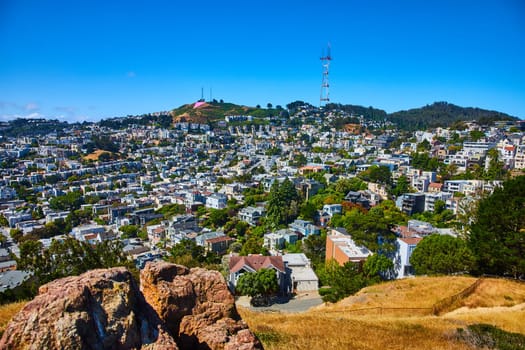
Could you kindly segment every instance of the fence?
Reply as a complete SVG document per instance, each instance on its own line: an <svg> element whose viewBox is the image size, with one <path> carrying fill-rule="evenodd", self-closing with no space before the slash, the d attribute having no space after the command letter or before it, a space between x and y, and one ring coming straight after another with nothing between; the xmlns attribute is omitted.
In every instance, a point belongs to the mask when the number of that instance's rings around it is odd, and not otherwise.
<svg viewBox="0 0 525 350"><path fill-rule="evenodd" d="M387 307L370 307L368 308L336 310L327 310L323 312L332 313L339 313L357 315L372 315L387 316L385 315L394 316L421 316L432 315L433 308L419 308Z"/></svg>
<svg viewBox="0 0 525 350"><path fill-rule="evenodd" d="M459 302L467 297L472 294L481 283L483 279L479 278L471 285L462 291L452 296L443 299L435 303L432 308L432 313L435 315L439 315L447 311L455 308Z"/></svg>

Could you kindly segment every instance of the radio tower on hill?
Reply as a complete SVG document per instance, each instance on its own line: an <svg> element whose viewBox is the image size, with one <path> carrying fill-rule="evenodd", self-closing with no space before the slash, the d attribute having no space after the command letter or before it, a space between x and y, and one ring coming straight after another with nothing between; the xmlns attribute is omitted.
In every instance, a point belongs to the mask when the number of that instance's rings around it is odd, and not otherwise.
<svg viewBox="0 0 525 350"><path fill-rule="evenodd" d="M329 71L330 61L332 60L331 53L331 46L329 42L327 50L327 54L322 56L320 59L322 63L323 70L322 74L322 78L320 98L320 107L326 102L330 102L329 93Z"/></svg>

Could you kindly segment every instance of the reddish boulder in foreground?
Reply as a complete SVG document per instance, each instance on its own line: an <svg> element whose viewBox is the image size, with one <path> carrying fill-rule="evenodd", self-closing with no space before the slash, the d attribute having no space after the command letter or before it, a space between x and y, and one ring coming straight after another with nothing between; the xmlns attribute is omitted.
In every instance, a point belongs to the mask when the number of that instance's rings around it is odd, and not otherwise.
<svg viewBox="0 0 525 350"><path fill-rule="evenodd" d="M200 268L189 269L182 266L161 262L149 263L141 273L141 290L146 300L155 310L164 322L171 333L178 336L178 344L181 349L240 349L244 350L255 349L262 349L262 345L241 319L235 307L234 299L228 288L222 275L217 271L212 271Z"/></svg>
<svg viewBox="0 0 525 350"><path fill-rule="evenodd" d="M66 277L49 283L40 287L38 296L24 307L9 323L0 342L0 349L177 349L176 342L167 332L155 312L145 301L130 273L124 268L91 270L79 276Z"/></svg>
<svg viewBox="0 0 525 350"><path fill-rule="evenodd" d="M0 342L0 349L180 349L208 349L241 350L262 349L262 345L241 319L236 310L233 297L227 288L225 280L219 272L202 269L189 269L183 266L160 262L148 264L141 274L141 292L130 272L123 268L93 270L78 276L66 277L41 286L37 297L26 305L9 323Z"/></svg>

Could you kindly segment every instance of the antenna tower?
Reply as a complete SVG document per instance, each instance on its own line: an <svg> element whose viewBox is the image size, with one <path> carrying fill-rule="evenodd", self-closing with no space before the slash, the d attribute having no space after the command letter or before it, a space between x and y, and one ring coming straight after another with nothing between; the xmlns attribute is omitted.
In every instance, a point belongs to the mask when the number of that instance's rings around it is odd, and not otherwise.
<svg viewBox="0 0 525 350"><path fill-rule="evenodd" d="M327 54L322 56L320 59L322 63L323 72L322 73L322 78L320 98L320 107L325 103L330 101L329 94L329 71L330 61L332 60L331 53L331 46L329 42L327 50Z"/></svg>

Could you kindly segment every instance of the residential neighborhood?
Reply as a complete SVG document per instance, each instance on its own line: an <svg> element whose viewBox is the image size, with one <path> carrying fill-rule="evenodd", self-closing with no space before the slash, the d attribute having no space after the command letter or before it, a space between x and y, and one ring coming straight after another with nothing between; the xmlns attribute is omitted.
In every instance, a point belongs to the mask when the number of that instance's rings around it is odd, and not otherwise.
<svg viewBox="0 0 525 350"><path fill-rule="evenodd" d="M409 258L420 241L432 234L461 237L475 202L502 184L503 180L525 174L525 123L516 120L484 124L474 121L458 123L453 127L441 127L410 131L399 129L391 121L368 119L337 108L325 109L297 103L278 114L264 118L247 115L228 115L213 122L196 122L174 118L171 112L106 120L97 123L57 124L43 119L26 119L22 124L40 132L4 133L0 140L0 213L3 228L0 252L1 286L15 289L36 272L19 265L25 254L39 254L28 250L27 241L38 241L41 252L67 237L95 246L108 242L118 242L130 263L140 270L150 261L164 259L180 263L213 266L223 271L233 292L240 276L263 268L275 270L280 293L285 295L318 290L322 285L321 266L332 260L342 266L349 262L362 266L372 255L381 254L391 259L394 278L406 278L415 274ZM8 122L2 122L0 130L15 130Z"/></svg>

